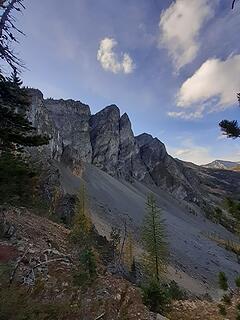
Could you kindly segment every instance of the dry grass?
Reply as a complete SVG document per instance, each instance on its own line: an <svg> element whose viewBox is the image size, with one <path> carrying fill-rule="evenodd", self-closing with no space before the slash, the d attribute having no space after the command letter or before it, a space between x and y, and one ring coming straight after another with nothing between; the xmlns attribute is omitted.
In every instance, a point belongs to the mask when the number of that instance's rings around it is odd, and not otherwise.
<svg viewBox="0 0 240 320"><path fill-rule="evenodd" d="M9 307L5 304L7 316L1 318L13 320L14 318L10 316L12 307L18 299L18 292L21 296L21 290L26 290L34 295L32 298L37 305L49 304L50 309L65 306L66 315L62 318L55 315L51 317L41 319L56 319L73 320L77 319L86 320L95 319L102 314L104 314L103 320L110 320L114 319L125 320L150 320L151 316L150 312L143 304L140 290L122 278L113 276L107 273L105 266L98 265L98 276L92 284L85 288L76 285L73 280L73 271L79 271L78 266L78 259L68 240L69 230L64 227L45 218L33 214L28 210L24 208L10 208L5 212L8 223L14 226L15 232L13 239L0 239L0 262L7 262L15 264L17 259L22 256L27 247L29 251L19 265L13 283L16 295L9 294L8 286L5 287L0 285L0 292L3 297L8 293L8 297L12 297L13 300L9 301ZM29 287L21 285L18 280L32 268L31 264L42 259L47 257L42 253L51 247L53 256L56 251L71 257L71 263L59 262L49 263L47 268L35 268L35 283ZM31 300L26 298L25 305L31 309ZM18 312L24 312L21 307ZM52 256L48 259L55 259ZM6 279L7 283L10 279Z"/></svg>
<svg viewBox="0 0 240 320"><path fill-rule="evenodd" d="M240 243L232 240L226 239L228 240L220 238L218 235L214 234L210 234L208 235L209 239L210 239L214 241L227 250L232 252L236 254L240 254Z"/></svg>
<svg viewBox="0 0 240 320"><path fill-rule="evenodd" d="M240 299L239 294L233 298L232 305L226 307L227 314L225 317L219 314L218 302L200 301L178 301L174 303L172 312L168 316L170 320L221 320L225 319L232 320L236 320L237 313L236 308L237 304L240 303Z"/></svg>

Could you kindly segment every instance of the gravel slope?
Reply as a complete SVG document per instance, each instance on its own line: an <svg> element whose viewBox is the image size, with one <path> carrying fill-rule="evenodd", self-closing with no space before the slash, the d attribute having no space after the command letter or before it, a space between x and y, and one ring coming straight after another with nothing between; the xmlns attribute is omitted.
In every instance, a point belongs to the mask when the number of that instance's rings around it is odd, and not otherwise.
<svg viewBox="0 0 240 320"><path fill-rule="evenodd" d="M100 232L107 234L110 229L110 225L122 225L124 219L128 220L130 225L135 231L136 239L139 239L139 229L144 214L146 197L149 192L154 192L159 205L163 210L163 215L165 220L167 237L169 242L170 260L169 275L186 288L196 293L205 293L207 292L216 297L220 294L217 289L217 276L218 272L224 270L231 281L240 273L240 266L237 262L235 255L218 246L215 242L211 241L207 237L209 233L216 233L227 239L234 236L221 226L215 224L205 219L201 213L194 215L187 210L184 205L178 202L165 192L157 188L151 189L138 182L131 184L124 181L120 181L91 165L86 165L81 179L75 176L65 166L57 164L61 174L61 182L65 192L71 194L75 194L79 189L81 183L84 179L90 198L90 205L94 220Z"/></svg>

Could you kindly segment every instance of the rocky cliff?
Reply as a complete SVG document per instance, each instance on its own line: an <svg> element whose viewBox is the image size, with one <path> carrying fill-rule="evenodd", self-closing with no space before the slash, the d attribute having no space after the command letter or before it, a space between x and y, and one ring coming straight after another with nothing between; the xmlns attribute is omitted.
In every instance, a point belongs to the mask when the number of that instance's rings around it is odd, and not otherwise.
<svg viewBox="0 0 240 320"><path fill-rule="evenodd" d="M169 192L177 199L193 203L203 207L214 202L230 193L235 192L240 189L240 181L238 173L225 174L220 171L200 167L174 159L168 154L164 145L159 139L153 137L149 134L144 133L136 137L134 136L129 118L125 112L121 117L119 108L115 105L108 106L92 116L89 106L78 101L64 100L44 99L42 94L39 90L29 89L32 101L29 117L39 132L47 134L51 137L50 144L41 149L44 156L75 167L83 162L92 164L116 178L132 181L136 180L152 186L156 186Z"/></svg>

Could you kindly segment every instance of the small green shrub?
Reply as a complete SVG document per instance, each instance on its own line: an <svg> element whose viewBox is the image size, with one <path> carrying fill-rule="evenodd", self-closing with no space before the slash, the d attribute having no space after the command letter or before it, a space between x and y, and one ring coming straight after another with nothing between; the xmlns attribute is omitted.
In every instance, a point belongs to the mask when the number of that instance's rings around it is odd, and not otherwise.
<svg viewBox="0 0 240 320"><path fill-rule="evenodd" d="M237 288L240 288L240 274L235 280L235 285L236 283Z"/></svg>
<svg viewBox="0 0 240 320"><path fill-rule="evenodd" d="M226 316L227 314L225 306L221 304L218 305L219 310L219 314L223 315L221 316Z"/></svg>
<svg viewBox="0 0 240 320"><path fill-rule="evenodd" d="M218 276L218 280L219 288L225 291L229 290L228 289L228 280L225 273L223 272L219 272Z"/></svg>
<svg viewBox="0 0 240 320"><path fill-rule="evenodd" d="M96 278L97 274L97 268L96 259L94 253L92 249L84 249L80 255L79 264L78 270L74 273L73 277L74 281L74 284L81 287L84 287L89 284Z"/></svg>
<svg viewBox="0 0 240 320"><path fill-rule="evenodd" d="M64 303L56 302L42 302L32 297L30 292L23 287L13 286L10 287L6 286L0 289L0 320L62 320L70 318L71 316L74 317L75 310L73 310L68 302Z"/></svg>
<svg viewBox="0 0 240 320"><path fill-rule="evenodd" d="M167 310L170 304L171 300L168 291L157 282L159 281L153 280L147 286L143 287L142 286L143 294L143 298L144 304L148 306L148 307L151 311L160 313L164 314Z"/></svg>
<svg viewBox="0 0 240 320"><path fill-rule="evenodd" d="M173 300L182 300L186 298L186 294L179 286L175 281L171 281L168 286L168 293L169 297Z"/></svg>
<svg viewBox="0 0 240 320"><path fill-rule="evenodd" d="M0 157L0 170L1 174L0 181L0 203L18 204L25 205L33 202L33 195L37 178L36 173L30 166L27 160L22 157L18 156L8 153L2 153Z"/></svg>
<svg viewBox="0 0 240 320"><path fill-rule="evenodd" d="M232 301L231 302L231 297L229 295L225 294L224 296L223 294L222 301L223 302L227 305L231 305Z"/></svg>
<svg viewBox="0 0 240 320"><path fill-rule="evenodd" d="M86 249L88 250L84 250L80 257L80 262L84 269L88 274L91 279L95 278L97 274L96 267L97 269L96 260L94 253L92 249Z"/></svg>
<svg viewBox="0 0 240 320"><path fill-rule="evenodd" d="M73 277L73 284L76 286L84 288L89 285L89 277L87 273L83 271L78 270L74 272Z"/></svg>

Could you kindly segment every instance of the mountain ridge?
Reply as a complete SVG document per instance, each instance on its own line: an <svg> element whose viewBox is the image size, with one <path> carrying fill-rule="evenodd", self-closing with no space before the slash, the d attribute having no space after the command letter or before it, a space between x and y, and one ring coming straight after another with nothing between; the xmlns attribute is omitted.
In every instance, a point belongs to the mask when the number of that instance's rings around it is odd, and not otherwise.
<svg viewBox="0 0 240 320"><path fill-rule="evenodd" d="M131 121L126 113L120 114L120 109L114 104L108 106L93 115L88 105L70 99L66 100L43 99L43 94L38 89L29 89L32 101L29 113L29 118L40 133L48 134L51 138L49 146L43 147L44 156L72 166L77 165L82 162L93 164L100 169L115 177L129 181L137 180L148 185L153 185L167 191L178 200L197 205L203 208L215 203L230 193L240 191L239 174L223 174L209 169L175 159L168 154L164 144L157 138L146 132L135 137L132 128Z"/></svg>
<svg viewBox="0 0 240 320"><path fill-rule="evenodd" d="M215 160L210 163L201 166L206 168L221 169L230 170L235 168L236 167L240 165L240 161L236 162L224 160L218 160L220 159Z"/></svg>
<svg viewBox="0 0 240 320"><path fill-rule="evenodd" d="M39 133L47 134L51 137L49 145L30 150L31 154L43 163L44 168L49 168L42 189L47 199L52 198L54 202L54 212L64 221L71 221L71 217L74 213L74 200L82 182L86 186L89 196L93 221L100 234L108 236L112 226L122 228L122 222L127 220L129 229L138 238L144 212L146 198L149 193L154 193L158 206L162 209L166 224L166 228L170 249L171 278L177 277L176 281L181 283L187 289L202 293L208 291L214 294L216 286L216 274L221 271L222 266L227 270L230 279L233 279L237 266L234 255L223 248L219 248L217 244L209 238L209 233L220 234L228 238L235 238L232 234L222 226L207 220L207 214L210 210L214 211L226 196L233 196L240 191L240 173L230 171L216 170L201 167L172 158L167 152L164 144L158 139L149 134L144 133L135 137L133 133L130 120L127 114L120 115L120 109L114 105L107 107L92 116L89 106L73 100L44 100L41 92L31 90L32 102L29 112L29 117ZM195 253L196 248L201 255L201 259ZM208 272L211 266L212 273Z"/></svg>

